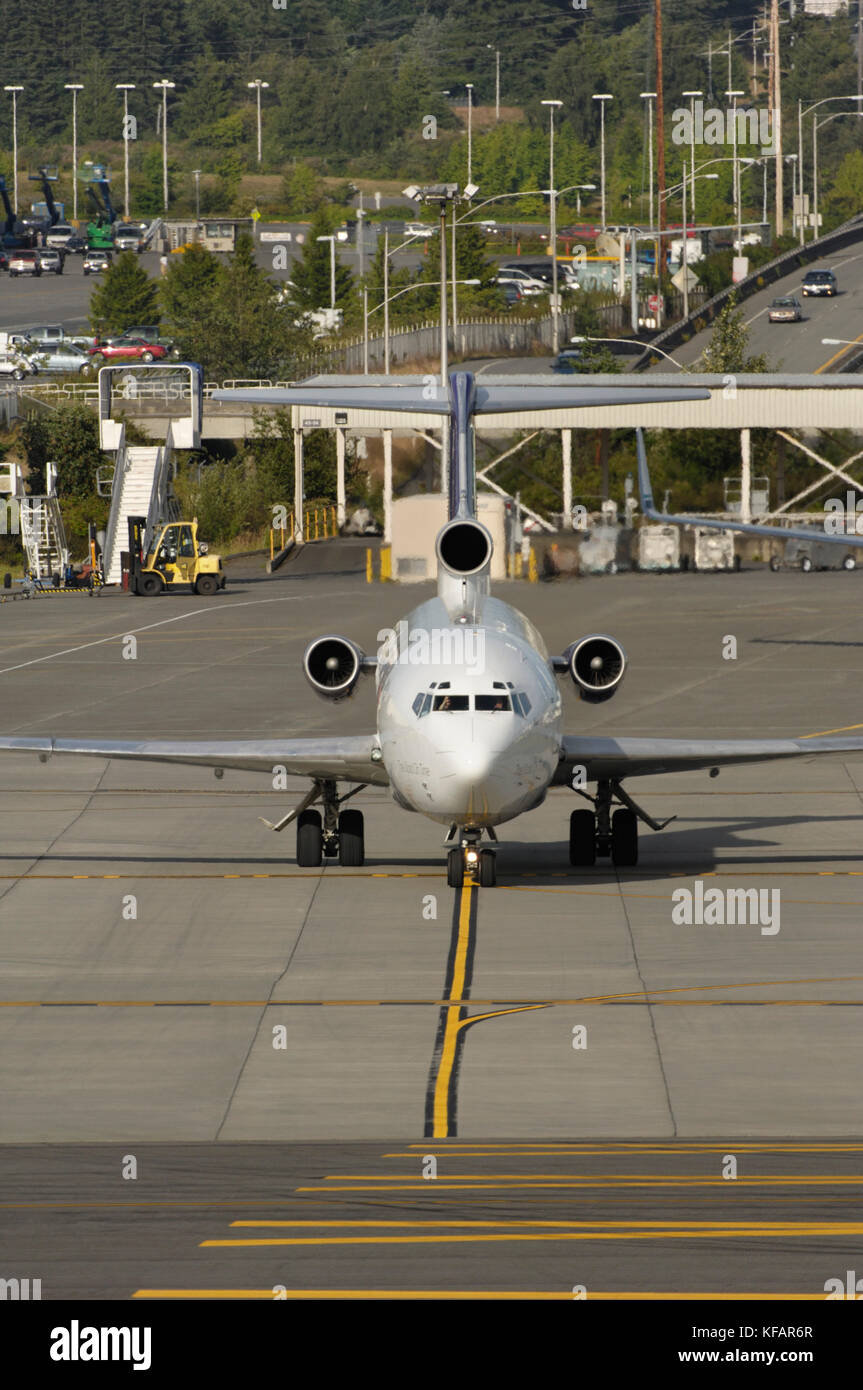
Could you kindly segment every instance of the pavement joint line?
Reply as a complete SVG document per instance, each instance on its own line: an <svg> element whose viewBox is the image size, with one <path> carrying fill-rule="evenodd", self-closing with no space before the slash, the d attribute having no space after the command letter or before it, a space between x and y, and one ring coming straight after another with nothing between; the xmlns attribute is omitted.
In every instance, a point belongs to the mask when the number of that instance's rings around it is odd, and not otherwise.
<svg viewBox="0 0 863 1390"><path fill-rule="evenodd" d="M572 1291L488 1290L385 1290L357 1289L286 1290L282 1298L298 1301L334 1300L369 1301L410 1301L414 1300L457 1301L573 1301ZM585 1298L590 1301L823 1301L824 1293L728 1292L645 1291L623 1292L590 1291ZM139 1289L131 1297L139 1300L248 1299L274 1301L273 1289Z"/></svg>

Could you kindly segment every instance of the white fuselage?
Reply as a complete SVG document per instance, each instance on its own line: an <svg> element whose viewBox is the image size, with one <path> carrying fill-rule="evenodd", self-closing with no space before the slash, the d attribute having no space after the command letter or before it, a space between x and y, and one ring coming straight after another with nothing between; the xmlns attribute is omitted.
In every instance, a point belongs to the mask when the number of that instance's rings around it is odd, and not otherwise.
<svg viewBox="0 0 863 1390"><path fill-rule="evenodd" d="M541 637L523 615L498 599L480 596L468 621L453 621L453 608L438 597L419 606L399 626L396 639L378 657L378 730L384 763L397 801L441 824L480 828L502 824L541 803L559 763L562 733L562 699Z"/></svg>

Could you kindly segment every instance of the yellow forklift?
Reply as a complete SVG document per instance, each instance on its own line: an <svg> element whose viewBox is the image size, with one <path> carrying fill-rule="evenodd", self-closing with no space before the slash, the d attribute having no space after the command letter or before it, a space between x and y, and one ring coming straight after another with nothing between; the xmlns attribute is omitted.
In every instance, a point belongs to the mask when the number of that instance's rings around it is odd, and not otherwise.
<svg viewBox="0 0 863 1390"><path fill-rule="evenodd" d="M197 520L159 523L155 526L149 546L144 554L143 543L146 518L129 516L129 591L137 595L155 596L188 584L197 595L212 596L225 587L226 580L220 556L209 554L207 543L199 540Z"/></svg>

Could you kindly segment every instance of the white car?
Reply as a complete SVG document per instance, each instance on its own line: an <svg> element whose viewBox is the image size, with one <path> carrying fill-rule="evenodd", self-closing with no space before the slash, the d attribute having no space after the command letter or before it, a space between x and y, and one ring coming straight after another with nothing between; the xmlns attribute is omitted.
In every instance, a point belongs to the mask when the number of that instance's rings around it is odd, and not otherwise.
<svg viewBox="0 0 863 1390"><path fill-rule="evenodd" d="M423 223L408 223L405 227L405 235L428 238L434 235L436 229Z"/></svg>
<svg viewBox="0 0 863 1390"><path fill-rule="evenodd" d="M9 356L0 356L0 375L9 377L19 382L29 375L35 375L37 370L33 363L28 358L17 355Z"/></svg>

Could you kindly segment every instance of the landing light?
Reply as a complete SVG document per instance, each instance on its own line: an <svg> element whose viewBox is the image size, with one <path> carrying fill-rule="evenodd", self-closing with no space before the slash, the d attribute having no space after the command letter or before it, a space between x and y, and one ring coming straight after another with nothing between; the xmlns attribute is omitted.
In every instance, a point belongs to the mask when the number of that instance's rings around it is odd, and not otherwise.
<svg viewBox="0 0 863 1390"><path fill-rule="evenodd" d="M476 863L478 859L478 853L474 850L468 851L466 856L467 862L472 864Z"/></svg>

